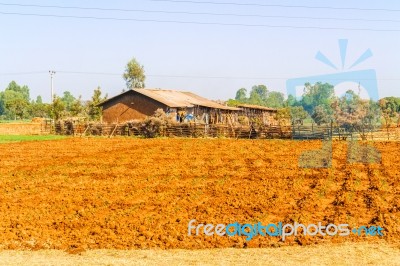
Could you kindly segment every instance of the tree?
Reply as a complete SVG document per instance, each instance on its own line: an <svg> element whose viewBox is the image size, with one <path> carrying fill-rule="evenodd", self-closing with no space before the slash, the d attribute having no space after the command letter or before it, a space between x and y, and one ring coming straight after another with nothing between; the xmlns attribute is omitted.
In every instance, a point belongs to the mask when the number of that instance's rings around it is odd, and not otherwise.
<svg viewBox="0 0 400 266"><path fill-rule="evenodd" d="M0 116L3 116L5 113L5 105L3 97L3 93L0 93Z"/></svg>
<svg viewBox="0 0 400 266"><path fill-rule="evenodd" d="M265 85L254 85L251 90L248 98L247 95L247 90L244 88L239 89L236 93L235 101L230 103L247 103L255 105L266 106L273 108L280 108L285 105L285 101L284 96L282 93L274 91L269 92Z"/></svg>
<svg viewBox="0 0 400 266"><path fill-rule="evenodd" d="M23 119L27 112L27 108L29 105L29 103L24 96L19 92L14 91L14 90L7 89L2 93L3 95L2 99L3 97L4 105L6 110L6 114L8 119L14 119L16 120L18 118Z"/></svg>
<svg viewBox="0 0 400 266"><path fill-rule="evenodd" d="M289 107L290 113L290 117L292 125L296 124L300 124L303 125L303 121L310 115L304 109L302 106L297 106L293 107Z"/></svg>
<svg viewBox="0 0 400 266"><path fill-rule="evenodd" d="M28 107L28 112L30 117L47 117L49 114L49 110L50 106L49 104L45 104L38 101L34 102L33 100Z"/></svg>
<svg viewBox="0 0 400 266"><path fill-rule="evenodd" d="M14 81L12 81L3 92L0 92L0 110L1 114L5 116L6 119L15 119L19 118L22 119L27 117L30 98L29 93L29 88L26 86L20 86Z"/></svg>
<svg viewBox="0 0 400 266"><path fill-rule="evenodd" d="M68 91L64 91L63 96L61 99L61 100L64 104L67 112L68 111L69 112L74 101L76 100L74 96Z"/></svg>
<svg viewBox="0 0 400 266"><path fill-rule="evenodd" d="M284 97L283 93L274 91L270 91L272 92L269 92L266 100L265 101L265 105L272 108L280 108L284 106Z"/></svg>
<svg viewBox="0 0 400 266"><path fill-rule="evenodd" d="M28 102L30 101L30 91L27 85L22 86L18 85L15 81L11 81L5 90L10 90L15 92L20 93L23 99Z"/></svg>
<svg viewBox="0 0 400 266"><path fill-rule="evenodd" d="M324 106L320 105L316 107L315 108L311 116L314 121L317 125L326 124L330 122L331 122L331 117L328 113Z"/></svg>
<svg viewBox="0 0 400 266"><path fill-rule="evenodd" d="M29 117L48 117L49 115L50 105L48 104L44 104L42 100L42 98L39 94L39 96L37 96L36 101L34 101L32 100L28 107L28 111Z"/></svg>
<svg viewBox="0 0 400 266"><path fill-rule="evenodd" d="M285 102L284 100L284 105L285 107L296 106L300 105L300 104L294 96L290 94L286 100Z"/></svg>
<svg viewBox="0 0 400 266"><path fill-rule="evenodd" d="M42 98L39 94L36 99L36 104L42 104L43 102Z"/></svg>
<svg viewBox="0 0 400 266"><path fill-rule="evenodd" d="M127 88L131 89L136 88L143 88L145 87L145 83L146 75L145 77L144 67L138 63L138 61L134 58L133 58L127 63L126 68L122 78L124 78L126 82Z"/></svg>
<svg viewBox="0 0 400 266"><path fill-rule="evenodd" d="M244 103L234 99L230 99L226 102L227 106L236 107L242 103Z"/></svg>
<svg viewBox="0 0 400 266"><path fill-rule="evenodd" d="M379 103L372 100L369 100L368 102L368 106L367 113L365 118L368 123L372 130L372 128L380 126L381 122L380 119L382 114L379 105Z"/></svg>
<svg viewBox="0 0 400 266"><path fill-rule="evenodd" d="M236 93L236 95L235 100L239 102L243 103L247 102L248 98L247 100L247 90L244 88L239 89Z"/></svg>
<svg viewBox="0 0 400 266"><path fill-rule="evenodd" d="M265 105L266 100L268 95L268 90L266 86L264 85L256 85L254 86L253 86L250 92L250 96L249 101L250 104L261 105Z"/></svg>
<svg viewBox="0 0 400 266"><path fill-rule="evenodd" d="M321 84L323 83L319 82L313 85L309 83L305 83L304 93L302 98L300 102L304 109L310 114L312 114L316 106L322 106L330 113L331 104L334 99L334 86L328 83Z"/></svg>
<svg viewBox="0 0 400 266"><path fill-rule="evenodd" d="M397 108L393 103L387 99L380 99L378 103L382 114L383 120L384 118L385 126L387 131L388 139L389 137L389 129L392 123L392 120L397 114L396 110Z"/></svg>
<svg viewBox="0 0 400 266"><path fill-rule="evenodd" d="M94 91L91 101L88 102L88 114L91 120L95 120L96 121L100 120L102 113L102 108L97 105L99 104L107 99L107 95L104 97L101 96L102 92L100 87L97 87Z"/></svg>
<svg viewBox="0 0 400 266"><path fill-rule="evenodd" d="M77 100L76 98L72 103L70 107L70 114L73 116L83 115L84 108L82 102L81 96L79 96Z"/></svg>
<svg viewBox="0 0 400 266"><path fill-rule="evenodd" d="M387 120L387 123L385 120L385 124L391 124L397 117L397 125L400 125L400 97L386 97L379 100L379 106L382 112L382 115L387 117L383 119Z"/></svg>
<svg viewBox="0 0 400 266"><path fill-rule="evenodd" d="M348 90L345 95L340 98L335 100L332 105L334 112L334 117L338 125L347 129L353 132L359 132L362 139L366 139L367 130L373 128L378 120L379 116L376 112L377 109L374 105L372 101L362 99L356 94L352 90Z"/></svg>
<svg viewBox="0 0 400 266"><path fill-rule="evenodd" d="M285 107L278 110L276 116L275 114L275 119L278 120L279 124L279 125L283 126L287 126L291 120L290 108L289 107Z"/></svg>
<svg viewBox="0 0 400 266"><path fill-rule="evenodd" d="M60 97L56 96L55 95L52 103L49 108L49 113L50 117L56 121L60 120L65 114L65 104Z"/></svg>

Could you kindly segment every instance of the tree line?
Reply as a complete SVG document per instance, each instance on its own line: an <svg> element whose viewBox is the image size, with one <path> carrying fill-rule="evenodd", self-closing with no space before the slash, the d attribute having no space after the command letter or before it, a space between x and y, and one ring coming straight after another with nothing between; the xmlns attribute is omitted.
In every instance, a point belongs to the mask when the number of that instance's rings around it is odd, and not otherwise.
<svg viewBox="0 0 400 266"><path fill-rule="evenodd" d="M48 118L57 120L69 117L76 117L85 118L89 120L99 120L101 116L101 108L96 105L107 99L107 95L102 96L101 88L97 87L93 92L93 94L90 100L82 100L81 96L76 97L68 91L63 92L62 96L54 96L52 103L43 103L41 96L37 96L35 100L31 99L29 87L25 85L21 86L14 81L11 81L5 89L4 91L0 91L0 120L20 120L31 119L35 117Z"/></svg>
<svg viewBox="0 0 400 266"><path fill-rule="evenodd" d="M306 83L304 86L303 96L299 99L290 94L286 99L282 93L274 91L269 91L265 85L255 85L251 89L249 94L245 88L238 89L235 99L228 100L228 105L236 106L241 103L259 105L278 109L277 119L289 119L292 125L298 124L302 124L306 121L320 125L329 125L333 124L351 130L360 132L378 126L400 126L400 97L386 97L377 101L362 99L359 94L349 89L343 96L336 96L334 92L334 86L328 83L319 82L314 84Z"/></svg>
<svg viewBox="0 0 400 266"><path fill-rule="evenodd" d="M48 118L56 120L74 117L85 118L94 121L99 121L102 115L102 111L98 104L107 99L107 95L102 96L101 87L96 87L90 100L82 100L81 96L76 97L68 91L64 91L62 96L54 96L51 104L43 103L41 96L37 96L36 100L31 99L29 87L25 85L21 86L12 80L3 91L0 91L0 120L18 120L31 119L35 117ZM126 82L127 89L138 88L144 88L146 78L144 68L134 57L125 65L125 70L122 76Z"/></svg>

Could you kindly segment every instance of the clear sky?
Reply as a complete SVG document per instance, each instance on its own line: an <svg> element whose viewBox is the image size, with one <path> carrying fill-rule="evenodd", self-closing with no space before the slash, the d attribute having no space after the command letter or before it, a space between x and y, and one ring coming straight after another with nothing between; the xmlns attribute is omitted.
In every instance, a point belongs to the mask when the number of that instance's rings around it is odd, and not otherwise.
<svg viewBox="0 0 400 266"><path fill-rule="evenodd" d="M126 64L133 56L144 65L147 77L146 87L183 90L191 91L212 99L223 99L234 98L237 90L242 87L250 89L252 85L265 84L269 89L286 93L286 79L344 72L367 49L372 50L373 56L350 70L376 69L380 97L400 95L400 1L340 0L317 1L271 0L194 0L190 1L164 0L115 1L93 0L46 1L42 0L0 0L0 90L4 89L11 80L30 87L32 99L41 94L45 102L50 100L50 70L57 71L54 81L56 94L61 95L65 89L88 100L98 85L111 97L119 93L126 87L122 75ZM348 39L346 63L342 71L338 39ZM340 69L334 69L314 59L319 50Z"/></svg>

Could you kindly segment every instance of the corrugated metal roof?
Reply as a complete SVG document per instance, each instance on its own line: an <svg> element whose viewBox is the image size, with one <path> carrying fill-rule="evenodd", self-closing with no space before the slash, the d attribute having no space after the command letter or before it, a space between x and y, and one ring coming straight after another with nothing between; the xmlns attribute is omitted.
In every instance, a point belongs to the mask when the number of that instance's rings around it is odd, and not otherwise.
<svg viewBox="0 0 400 266"><path fill-rule="evenodd" d="M264 106L255 105L247 104L240 104L236 106L244 108L256 109L263 110L273 111L277 111L278 109L266 107Z"/></svg>
<svg viewBox="0 0 400 266"><path fill-rule="evenodd" d="M166 105L173 108L181 108L199 106L208 107L217 109L230 110L242 110L239 108L231 107L222 105L212 101L190 92L179 91L173 90L149 89L134 89L130 90L138 93L146 96ZM100 104L101 105L110 100L115 98L120 95L113 97ZM121 95L130 91L119 94Z"/></svg>
<svg viewBox="0 0 400 266"><path fill-rule="evenodd" d="M193 102L190 97L186 97L188 96L182 92L173 90L150 89L133 89L133 91L146 96L164 104L170 107L192 107L194 106Z"/></svg>
<svg viewBox="0 0 400 266"><path fill-rule="evenodd" d="M191 98L191 102L195 105L198 105L212 108L228 110L233 110L237 111L242 109L239 108L233 107L223 105L213 101L207 99L195 94L191 92L182 92Z"/></svg>

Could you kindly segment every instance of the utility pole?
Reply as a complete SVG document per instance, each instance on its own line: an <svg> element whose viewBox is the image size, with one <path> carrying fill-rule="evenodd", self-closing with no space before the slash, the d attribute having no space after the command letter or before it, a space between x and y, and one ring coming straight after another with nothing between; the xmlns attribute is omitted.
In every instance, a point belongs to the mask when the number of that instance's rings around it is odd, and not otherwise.
<svg viewBox="0 0 400 266"><path fill-rule="evenodd" d="M51 94L50 103L52 103L54 99L53 100L54 95L53 80L53 78L56 73L55 71L51 70L49 72L51 80Z"/></svg>

